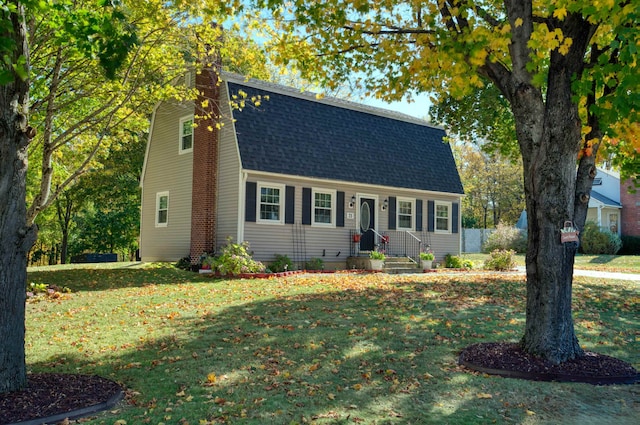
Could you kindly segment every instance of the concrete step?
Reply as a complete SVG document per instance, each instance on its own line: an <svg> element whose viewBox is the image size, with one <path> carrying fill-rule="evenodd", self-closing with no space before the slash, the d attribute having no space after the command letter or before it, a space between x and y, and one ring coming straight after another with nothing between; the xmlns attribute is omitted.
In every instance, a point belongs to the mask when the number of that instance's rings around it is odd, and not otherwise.
<svg viewBox="0 0 640 425"><path fill-rule="evenodd" d="M387 273L393 274L408 273L415 273L421 271L418 264L417 264L406 257L386 257L383 271Z"/></svg>

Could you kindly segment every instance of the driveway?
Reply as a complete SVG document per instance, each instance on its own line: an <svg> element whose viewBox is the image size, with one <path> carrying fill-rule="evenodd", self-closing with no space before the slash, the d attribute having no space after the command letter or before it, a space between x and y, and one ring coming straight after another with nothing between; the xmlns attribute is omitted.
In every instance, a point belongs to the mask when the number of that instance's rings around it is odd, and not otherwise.
<svg viewBox="0 0 640 425"><path fill-rule="evenodd" d="M640 274L622 273L590 270L586 270L574 269L574 276L580 276L596 278L607 279L626 280L640 282ZM526 271L525 266L519 266L518 271L525 273Z"/></svg>

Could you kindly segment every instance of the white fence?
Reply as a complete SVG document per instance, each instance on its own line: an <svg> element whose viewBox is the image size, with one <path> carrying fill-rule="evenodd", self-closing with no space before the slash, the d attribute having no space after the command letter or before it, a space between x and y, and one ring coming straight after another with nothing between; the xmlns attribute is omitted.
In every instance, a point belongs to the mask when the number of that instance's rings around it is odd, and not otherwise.
<svg viewBox="0 0 640 425"><path fill-rule="evenodd" d="M476 253L481 252L481 248L485 241L488 239L489 235L495 231L495 229L479 229L473 228L471 229L462 229L462 252L471 253Z"/></svg>

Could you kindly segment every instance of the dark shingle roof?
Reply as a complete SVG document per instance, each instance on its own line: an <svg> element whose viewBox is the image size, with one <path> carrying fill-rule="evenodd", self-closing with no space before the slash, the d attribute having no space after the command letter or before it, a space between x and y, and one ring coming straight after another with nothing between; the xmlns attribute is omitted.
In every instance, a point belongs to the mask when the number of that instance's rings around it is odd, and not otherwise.
<svg viewBox="0 0 640 425"><path fill-rule="evenodd" d="M621 208L622 206L620 203L592 189L591 193L591 197L602 203L607 206L613 207L617 207Z"/></svg>
<svg viewBox="0 0 640 425"><path fill-rule="evenodd" d="M250 98L255 95L270 96L257 108L250 106L233 112L237 137L243 168L253 170L316 178L363 183L368 184L462 194L463 189L449 145L443 142L444 130L424 125L347 108L328 102L322 102L298 96L284 94L233 82L228 82L230 93L235 95L242 89Z"/></svg>

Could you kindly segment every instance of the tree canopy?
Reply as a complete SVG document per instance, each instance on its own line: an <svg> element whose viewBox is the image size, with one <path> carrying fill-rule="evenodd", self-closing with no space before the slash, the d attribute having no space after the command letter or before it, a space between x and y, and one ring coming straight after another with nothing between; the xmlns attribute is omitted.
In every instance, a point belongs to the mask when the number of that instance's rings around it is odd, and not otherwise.
<svg viewBox="0 0 640 425"><path fill-rule="evenodd" d="M527 319L521 344L526 351L557 363L581 356L583 352L574 333L571 312L571 290L574 258L577 246L560 242L560 229L564 221L571 220L579 227L584 226L592 184L596 174L596 157L602 146L610 151L624 172L637 176L638 170L628 164L637 163L640 147L637 136L640 99L638 61L640 3L629 0L588 1L584 0L483 0L384 1L342 0L313 1L253 0L254 18L269 15L272 28L270 46L281 63L298 65L305 77L318 80L330 88L349 78L372 95L388 100L397 100L413 92L432 92L436 102L473 96L471 115L486 124L488 101L499 93L502 100L494 109L501 117L503 107L511 112L518 149L523 162L524 190L528 215L527 284Z"/></svg>

